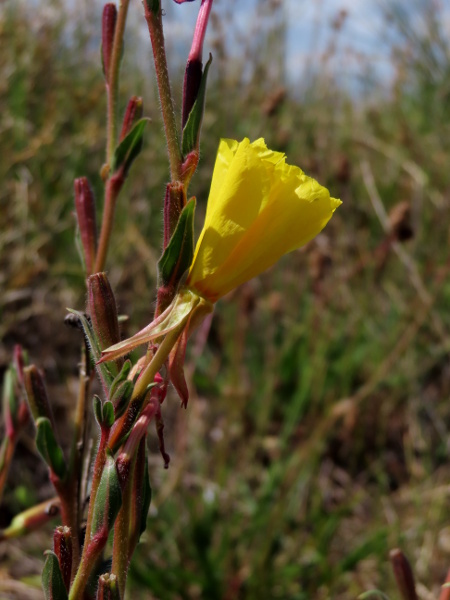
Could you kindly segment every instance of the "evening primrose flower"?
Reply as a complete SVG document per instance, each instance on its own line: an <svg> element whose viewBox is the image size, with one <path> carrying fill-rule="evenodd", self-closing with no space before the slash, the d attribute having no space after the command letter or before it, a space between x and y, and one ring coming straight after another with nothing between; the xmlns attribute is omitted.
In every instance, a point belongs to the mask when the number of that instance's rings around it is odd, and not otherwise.
<svg viewBox="0 0 450 600"><path fill-rule="evenodd" d="M220 143L209 196L204 226L197 243L193 261L185 286L196 291L211 302L215 302L228 292L272 266L283 255L307 243L323 229L341 202L330 196L328 190L303 173L302 169L287 164L285 155L268 149L262 137L252 143L246 138L241 142L224 139Z"/></svg>
<svg viewBox="0 0 450 600"><path fill-rule="evenodd" d="M187 387L184 380L183 367L186 345L189 335L213 308L216 301L232 290L270 267L285 254L306 244L324 228L341 201L331 197L327 189L308 176L298 167L287 164L285 155L268 149L262 137L252 143L246 137L242 142L226 139L220 141L207 207L204 225L196 246L192 263L186 279L169 307L150 324L131 338L109 348L103 354L105 360L112 360L141 345L164 337L158 361L169 359L169 375L184 403L187 403ZM150 362L142 372L143 382L136 388L143 391L152 380L156 365Z"/></svg>

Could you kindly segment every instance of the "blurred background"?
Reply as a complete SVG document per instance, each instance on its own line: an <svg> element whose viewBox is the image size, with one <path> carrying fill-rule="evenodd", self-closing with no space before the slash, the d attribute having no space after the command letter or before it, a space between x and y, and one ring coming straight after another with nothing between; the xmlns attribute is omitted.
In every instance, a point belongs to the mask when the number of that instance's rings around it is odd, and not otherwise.
<svg viewBox="0 0 450 600"><path fill-rule="evenodd" d="M449 466L450 386L450 230L450 3L446 0L259 0L216 0L205 48L213 54L203 131L201 164L189 190L198 198L197 232L201 226L219 137L260 137L330 189L344 203L319 238L219 302L209 329L201 329L189 344L188 369L192 395L186 412L172 393L163 406L171 467L164 471L155 436L150 436L150 475L153 491L148 527L132 563L129 588L134 598L227 600L236 599L349 600L370 589L381 588L391 599L399 598L388 558L389 550L400 545L413 565L420 600L436 599L450 564ZM0 10L0 372L8 366L14 344L21 343L45 374L62 432L69 431L76 395L79 336L62 324L68 307L84 309L85 285L75 242L73 178L88 175L101 206L105 134L105 98L99 47L101 0L2 0ZM151 118L143 152L133 167L118 206L108 271L121 312L129 316L122 333L130 335L150 321L155 299L156 262L161 252L162 202L168 168L149 43L140 1L131 2L121 83L123 108L131 94L143 95L145 114ZM51 545L51 525L23 539L0 545L0 598L43 598L39 585L43 550ZM0 517L3 528L16 513L53 494L30 431L19 443ZM165 22L173 89L179 106L183 73L199 2L178 5L164 0Z"/></svg>

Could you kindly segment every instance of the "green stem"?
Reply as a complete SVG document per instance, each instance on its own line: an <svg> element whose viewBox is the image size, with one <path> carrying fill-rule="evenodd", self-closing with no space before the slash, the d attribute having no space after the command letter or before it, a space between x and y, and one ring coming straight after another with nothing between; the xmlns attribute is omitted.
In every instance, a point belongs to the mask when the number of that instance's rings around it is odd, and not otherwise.
<svg viewBox="0 0 450 600"><path fill-rule="evenodd" d="M162 113L168 150L172 183L181 179L182 161L182 157L177 127L171 90L165 49L165 45L162 21L162 10L160 5L155 14L146 1L144 1L145 17L147 22L151 40L156 74L157 81Z"/></svg>
<svg viewBox="0 0 450 600"><path fill-rule="evenodd" d="M98 448L94 466L89 505L85 537L86 542L85 547L87 546L91 537L92 520L94 509L95 501L103 470L106 460L106 449L109 436L109 430L103 429L101 435L99 446Z"/></svg>
<svg viewBox="0 0 450 600"><path fill-rule="evenodd" d="M187 315L174 330L170 331L166 336L148 365L141 373L135 386L131 400L131 402L136 399L142 397L148 387L154 380L155 376L164 364L183 330L190 315Z"/></svg>
<svg viewBox="0 0 450 600"><path fill-rule="evenodd" d="M109 71L107 79L107 116L108 120L107 131L107 162L110 166L117 142L118 122L118 95L120 66L123 49L123 41L129 3L129 0L122 0L119 7L114 36L114 40Z"/></svg>
<svg viewBox="0 0 450 600"><path fill-rule="evenodd" d="M86 398L89 392L90 379L87 373L86 346L82 345L81 358L79 377L79 390L76 407L75 422L70 455L68 477L69 498L72 505L71 511L74 515L73 519L77 525L75 531L71 531L72 543L72 577L74 576L80 559L80 541L79 537L80 513L80 508L82 501L80 497L82 468L84 448L84 443L86 424Z"/></svg>
<svg viewBox="0 0 450 600"><path fill-rule="evenodd" d="M135 464L135 458L134 456L130 473L122 493L122 505L114 525L114 537L111 572L117 576L119 588L120 598L124 598L127 575L129 564L129 544L130 522L130 513L132 506L132 487L131 482L133 478L133 472Z"/></svg>
<svg viewBox="0 0 450 600"><path fill-rule="evenodd" d="M124 182L124 178L120 169L116 174L111 177L106 183L105 192L105 202L98 248L96 256L95 267L95 272L97 273L104 270L114 219L115 207L117 198Z"/></svg>
<svg viewBox="0 0 450 600"><path fill-rule="evenodd" d="M91 573L95 567L107 542L108 536L108 532L106 531L95 536L89 543L86 541L82 557L76 576L71 586L69 594L69 600L83 600L84 596L84 592Z"/></svg>

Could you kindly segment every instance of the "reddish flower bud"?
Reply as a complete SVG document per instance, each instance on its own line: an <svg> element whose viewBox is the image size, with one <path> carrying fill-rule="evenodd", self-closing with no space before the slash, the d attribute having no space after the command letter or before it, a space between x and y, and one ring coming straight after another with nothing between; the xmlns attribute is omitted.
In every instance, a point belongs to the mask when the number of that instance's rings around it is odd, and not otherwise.
<svg viewBox="0 0 450 600"><path fill-rule="evenodd" d="M103 272L92 275L88 278L88 311L91 318L92 327L97 337L101 350L103 350L119 342L120 340L119 326L115 298L106 274ZM116 363L120 371L123 363L123 359L118 359Z"/></svg>
<svg viewBox="0 0 450 600"><path fill-rule="evenodd" d="M44 377L34 364L23 369L25 386L29 408L32 415L35 421L41 417L47 417L54 427L54 421L52 412L45 386Z"/></svg>
<svg viewBox="0 0 450 600"><path fill-rule="evenodd" d="M418 600L415 587L414 576L410 564L406 557L400 549L397 548L390 551L390 559L397 584L400 594L403 600Z"/></svg>
<svg viewBox="0 0 450 600"><path fill-rule="evenodd" d="M72 561L72 541L70 528L66 526L58 526L54 532L54 552L58 559L63 580L67 591L69 591L71 579Z"/></svg>
<svg viewBox="0 0 450 600"><path fill-rule="evenodd" d="M141 97L133 96L129 101L126 109L124 117L121 131L119 141L122 141L125 137L132 129L135 124L142 118L143 114L143 101Z"/></svg>
<svg viewBox="0 0 450 600"><path fill-rule="evenodd" d="M186 125L187 120L197 97L203 73L202 57L204 41L213 0L202 0L197 20L192 44L187 63L184 80L182 115L182 128Z"/></svg>
<svg viewBox="0 0 450 600"><path fill-rule="evenodd" d="M98 586L97 591L96 600L120 600L119 588L116 575L108 573L105 573L100 576L98 580Z"/></svg>
<svg viewBox="0 0 450 600"><path fill-rule="evenodd" d="M117 9L115 3L107 3L104 7L102 17L102 54L103 70L106 82L109 83L109 73L113 48L117 16Z"/></svg>
<svg viewBox="0 0 450 600"><path fill-rule="evenodd" d="M76 212L83 250L87 274L91 274L94 269L97 241L95 200L92 190L86 177L82 177L74 180L75 200Z"/></svg>

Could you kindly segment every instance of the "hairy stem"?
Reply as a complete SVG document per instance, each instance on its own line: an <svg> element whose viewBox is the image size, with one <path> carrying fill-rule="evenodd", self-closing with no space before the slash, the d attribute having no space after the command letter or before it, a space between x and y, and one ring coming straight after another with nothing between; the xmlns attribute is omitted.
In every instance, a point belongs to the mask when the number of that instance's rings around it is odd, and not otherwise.
<svg viewBox="0 0 450 600"><path fill-rule="evenodd" d="M162 21L162 10L160 5L155 14L144 0L145 17L147 21L152 47L157 81L162 113L169 156L171 179L173 182L181 179L182 157L177 126L176 122L166 57L164 35Z"/></svg>
<svg viewBox="0 0 450 600"><path fill-rule="evenodd" d="M105 192L105 202L98 248L95 265L95 272L97 273L103 271L105 266L108 249L113 225L116 200L124 182L124 178L120 169L116 174L111 177L106 183Z"/></svg>
<svg viewBox="0 0 450 600"><path fill-rule="evenodd" d="M120 3L115 30L113 47L110 66L107 81L107 142L107 162L110 166L117 142L118 122L118 95L120 66L123 48L123 40L129 4L129 0L122 0Z"/></svg>

